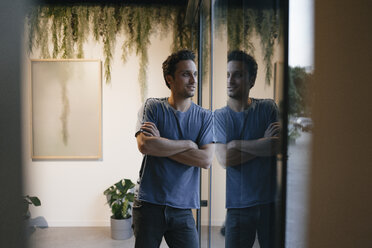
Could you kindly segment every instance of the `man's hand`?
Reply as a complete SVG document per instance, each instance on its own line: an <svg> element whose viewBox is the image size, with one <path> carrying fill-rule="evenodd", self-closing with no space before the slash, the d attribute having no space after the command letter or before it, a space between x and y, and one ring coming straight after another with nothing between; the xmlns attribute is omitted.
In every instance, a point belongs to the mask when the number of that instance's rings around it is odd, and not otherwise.
<svg viewBox="0 0 372 248"><path fill-rule="evenodd" d="M199 148L196 144L196 148L190 149L186 151L182 152L179 153L172 156L169 156L169 158L181 163L192 166L201 167L199 168L207 169L209 168L212 162L214 151L214 144L207 144Z"/></svg>
<svg viewBox="0 0 372 248"><path fill-rule="evenodd" d="M160 137L160 133L158 129L154 123L150 122L144 122L141 127L140 130L145 136Z"/></svg>
<svg viewBox="0 0 372 248"><path fill-rule="evenodd" d="M280 150L280 132L281 128L279 122L274 122L269 125L264 134L263 138L252 140L236 140L230 141L227 145L227 151L235 149L252 155L259 156L272 156L277 154Z"/></svg>
<svg viewBox="0 0 372 248"><path fill-rule="evenodd" d="M269 126L266 130L264 134L264 138L279 138L281 127L280 128L280 123L278 122L274 122L269 125Z"/></svg>
<svg viewBox="0 0 372 248"><path fill-rule="evenodd" d="M212 144L206 145L200 149L197 144L190 140L172 140L161 137L158 129L154 123L150 122L144 122L141 127L139 136L137 134L137 141L138 147L141 153L150 155L155 156L164 157L168 157L178 162L203 168L209 168L211 161L214 149Z"/></svg>
<svg viewBox="0 0 372 248"><path fill-rule="evenodd" d="M190 140L172 140L161 137L158 129L154 123L150 122L144 122L141 127L140 132L136 135L138 148L141 153L144 154L161 157L169 157L179 153L184 152L191 149L198 149L197 144Z"/></svg>
<svg viewBox="0 0 372 248"><path fill-rule="evenodd" d="M222 167L225 168L229 166L234 166L239 165L255 158L256 156L253 155L245 152L243 152L232 147L232 143L238 143L234 141L232 141L227 144L220 144L222 143L215 144L216 150L216 157Z"/></svg>

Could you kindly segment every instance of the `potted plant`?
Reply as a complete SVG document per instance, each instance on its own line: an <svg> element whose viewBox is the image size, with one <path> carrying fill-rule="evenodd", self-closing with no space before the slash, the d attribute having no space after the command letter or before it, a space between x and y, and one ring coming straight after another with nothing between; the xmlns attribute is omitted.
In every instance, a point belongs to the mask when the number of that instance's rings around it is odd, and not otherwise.
<svg viewBox="0 0 372 248"><path fill-rule="evenodd" d="M108 188L104 192L105 197L106 195L107 203L111 209L113 215L111 217L111 237L118 240L129 239L133 235L132 226L132 217L131 213L132 206L134 199L134 194L133 189L136 185L129 179L123 179Z"/></svg>
<svg viewBox="0 0 372 248"><path fill-rule="evenodd" d="M29 209L29 207L30 205L39 206L41 205L41 202L39 198L35 196L31 196L28 195L24 196L23 197L23 207L22 211L23 213L23 218L26 220L30 219L31 215Z"/></svg>
<svg viewBox="0 0 372 248"><path fill-rule="evenodd" d="M41 205L41 202L39 198L35 196L31 196L28 195L24 196L23 195L22 204L22 216L24 220L24 224L23 222L25 233L26 235L30 235L35 229L35 227L31 227L30 224L31 212L30 214L29 207L30 205L39 206Z"/></svg>

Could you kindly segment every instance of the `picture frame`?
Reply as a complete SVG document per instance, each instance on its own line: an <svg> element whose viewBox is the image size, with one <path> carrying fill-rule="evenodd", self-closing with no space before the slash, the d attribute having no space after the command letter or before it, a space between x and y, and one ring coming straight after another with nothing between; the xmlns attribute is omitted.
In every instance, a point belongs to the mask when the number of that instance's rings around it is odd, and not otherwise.
<svg viewBox="0 0 372 248"><path fill-rule="evenodd" d="M31 159L102 159L102 65L100 60L72 59L32 59L30 64L31 80L30 92L31 110Z"/></svg>

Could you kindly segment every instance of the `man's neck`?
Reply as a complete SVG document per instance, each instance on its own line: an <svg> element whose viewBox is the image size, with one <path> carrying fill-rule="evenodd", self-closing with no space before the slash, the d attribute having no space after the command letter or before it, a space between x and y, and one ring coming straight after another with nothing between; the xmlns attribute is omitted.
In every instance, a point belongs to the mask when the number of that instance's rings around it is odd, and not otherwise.
<svg viewBox="0 0 372 248"><path fill-rule="evenodd" d="M251 104L252 100L251 100L248 95L246 98L238 99L233 98L229 97L227 101L227 103L228 107L236 112L241 112L247 109L248 109Z"/></svg>
<svg viewBox="0 0 372 248"><path fill-rule="evenodd" d="M172 93L171 95L168 99L168 103L176 110L178 111L185 112L188 110L191 105L191 98L183 98L175 97Z"/></svg>

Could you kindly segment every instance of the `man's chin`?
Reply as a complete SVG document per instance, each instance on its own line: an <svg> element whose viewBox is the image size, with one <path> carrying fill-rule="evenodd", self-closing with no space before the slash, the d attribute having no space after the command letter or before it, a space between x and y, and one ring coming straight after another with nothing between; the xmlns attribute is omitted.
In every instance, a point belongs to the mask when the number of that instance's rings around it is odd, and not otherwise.
<svg viewBox="0 0 372 248"><path fill-rule="evenodd" d="M227 96L231 98L234 98L238 95L233 92L227 92Z"/></svg>
<svg viewBox="0 0 372 248"><path fill-rule="evenodd" d="M186 99L187 98L190 98L194 96L196 94L193 92L188 92L184 95Z"/></svg>
<svg viewBox="0 0 372 248"><path fill-rule="evenodd" d="M228 93L228 95L227 93L228 97L233 99L238 100L242 98L240 94L238 94Z"/></svg>

